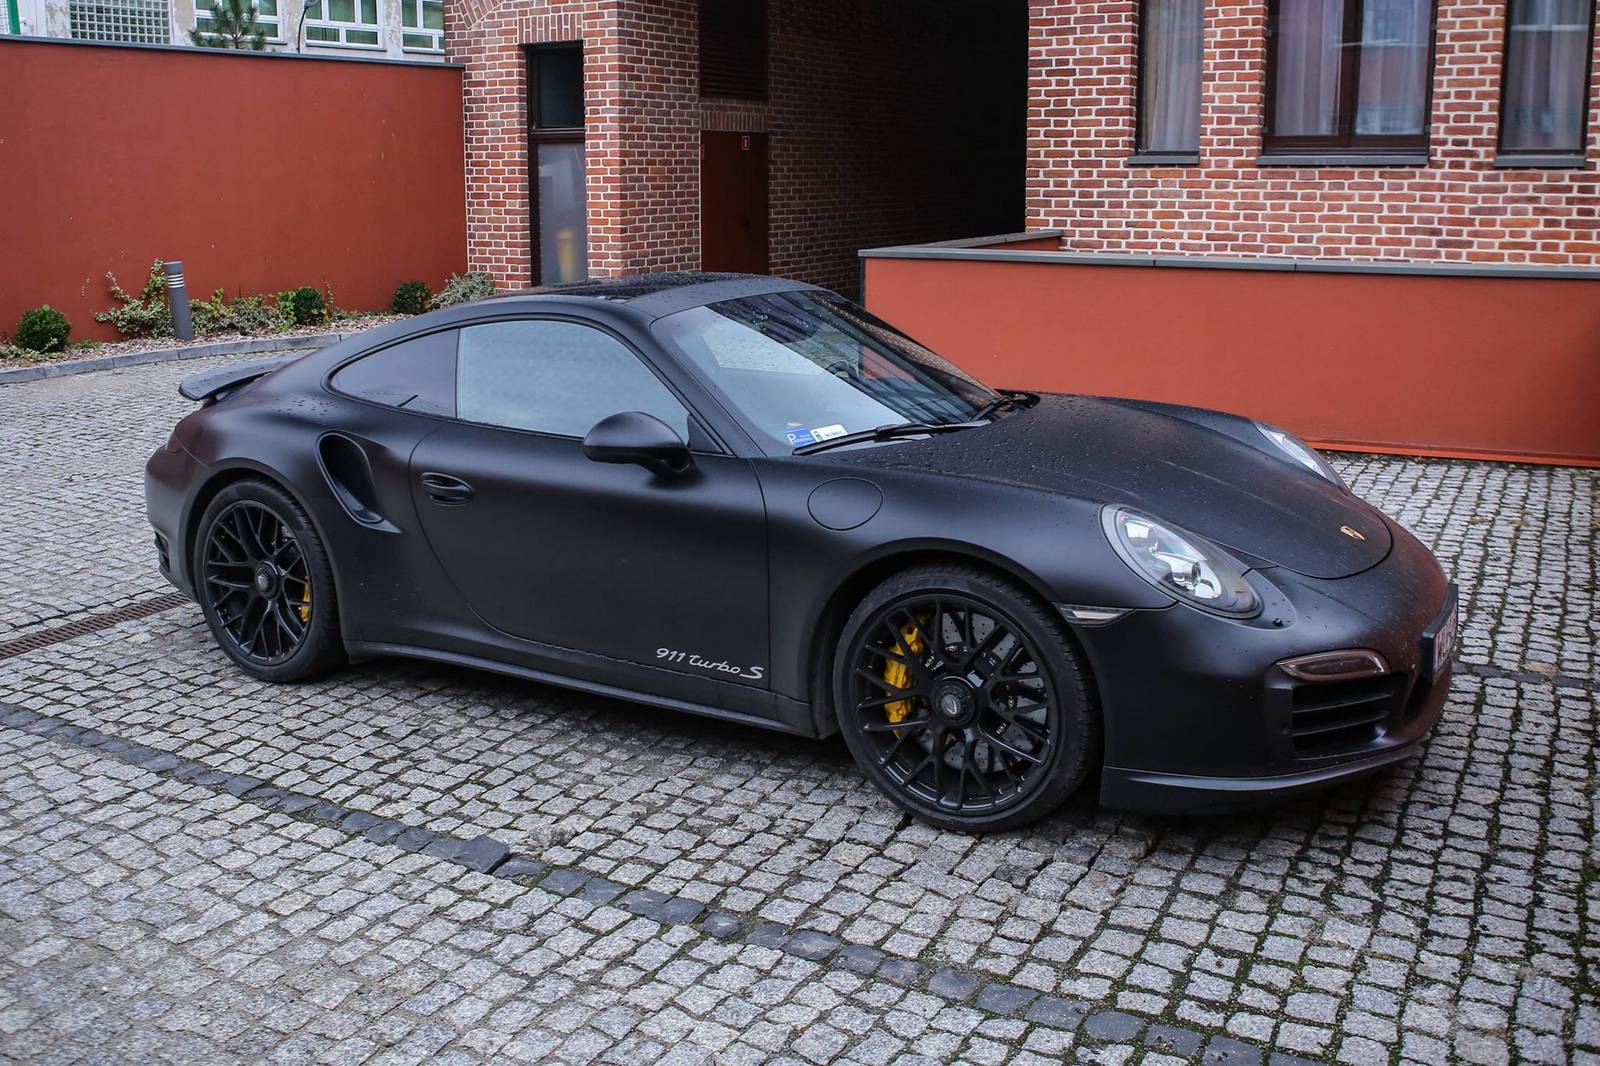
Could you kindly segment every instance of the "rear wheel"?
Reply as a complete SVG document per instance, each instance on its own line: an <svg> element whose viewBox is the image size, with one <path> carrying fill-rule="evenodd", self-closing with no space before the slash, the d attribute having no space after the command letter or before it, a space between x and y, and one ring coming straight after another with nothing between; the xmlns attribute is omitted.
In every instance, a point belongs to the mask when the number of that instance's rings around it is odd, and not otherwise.
<svg viewBox="0 0 1600 1066"><path fill-rule="evenodd" d="M303 680L337 665L343 658L331 568L320 540L304 510L279 487L253 478L227 486L210 502L199 524L193 571L197 596L216 643L237 663L255 677L277 682Z"/></svg>
<svg viewBox="0 0 1600 1066"><path fill-rule="evenodd" d="M976 567L938 566L912 569L891 577L866 597L845 623L835 658L834 698L841 730L854 756L877 787L921 820L943 827L971 831L994 831L1027 824L1053 811L1086 778L1098 740L1098 721L1088 683L1088 671L1066 631L1044 605L1010 582Z"/></svg>

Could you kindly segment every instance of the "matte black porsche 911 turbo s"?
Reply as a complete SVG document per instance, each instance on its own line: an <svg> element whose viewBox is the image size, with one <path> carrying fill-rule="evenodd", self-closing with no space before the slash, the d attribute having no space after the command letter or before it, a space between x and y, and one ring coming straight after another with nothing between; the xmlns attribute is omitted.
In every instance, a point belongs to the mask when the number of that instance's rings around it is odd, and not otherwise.
<svg viewBox="0 0 1600 1066"><path fill-rule="evenodd" d="M249 673L272 680L302 679L351 658L404 655L468 665L813 737L840 731L871 781L919 818L977 831L1018 825L1046 814L1098 768L1104 803L1172 813L1226 808L1321 785L1403 759L1435 721L1449 684L1456 594L1430 553L1403 529L1351 494L1317 453L1276 428L1217 412L1126 400L991 390L845 299L808 285L745 275L657 275L494 298L397 323L303 357L211 371L185 380L181 392L203 402L147 464L147 502L163 573L199 602L219 646Z"/></svg>

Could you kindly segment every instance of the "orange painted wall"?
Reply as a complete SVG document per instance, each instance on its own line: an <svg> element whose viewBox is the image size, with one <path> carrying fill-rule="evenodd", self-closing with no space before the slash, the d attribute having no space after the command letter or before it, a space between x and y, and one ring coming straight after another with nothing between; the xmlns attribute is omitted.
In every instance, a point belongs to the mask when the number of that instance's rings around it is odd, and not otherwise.
<svg viewBox="0 0 1600 1066"><path fill-rule="evenodd" d="M1413 452L1600 465L1600 280L1439 277L1221 269L1098 266L1061 263L870 258L865 262L868 307L992 385L1145 398L1227 410L1274 422L1320 444Z"/></svg>
<svg viewBox="0 0 1600 1066"><path fill-rule="evenodd" d="M398 282L417 277L437 287L449 273L465 270L465 210L460 70L440 66L372 63L180 49L123 48L0 38L0 155L0 333L10 334L23 310L46 302L68 314L75 338L117 336L91 317L112 304L104 283L107 270L136 292L154 259L183 259L191 294L269 292L304 284L321 288L326 277L341 307L366 310L386 308Z"/></svg>

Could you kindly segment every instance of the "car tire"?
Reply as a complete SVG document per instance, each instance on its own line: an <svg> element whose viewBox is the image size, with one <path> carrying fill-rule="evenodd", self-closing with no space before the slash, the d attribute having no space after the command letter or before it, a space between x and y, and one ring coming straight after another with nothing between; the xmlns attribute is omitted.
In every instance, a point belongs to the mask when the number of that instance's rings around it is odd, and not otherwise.
<svg viewBox="0 0 1600 1066"><path fill-rule="evenodd" d="M935 565L908 569L886 579L861 601L843 624L833 659L832 694L839 727L854 757L873 784L917 819L938 827L969 832L1001 831L1035 822L1060 806L1085 780L1099 756L1100 721L1088 666L1070 633L1049 607L1008 579L977 566Z"/></svg>
<svg viewBox="0 0 1600 1066"><path fill-rule="evenodd" d="M207 506L198 525L191 564L196 596L216 644L250 675L272 682L292 682L313 678L345 662L333 574L327 553L307 513L293 498L274 484L253 477L226 486Z"/></svg>

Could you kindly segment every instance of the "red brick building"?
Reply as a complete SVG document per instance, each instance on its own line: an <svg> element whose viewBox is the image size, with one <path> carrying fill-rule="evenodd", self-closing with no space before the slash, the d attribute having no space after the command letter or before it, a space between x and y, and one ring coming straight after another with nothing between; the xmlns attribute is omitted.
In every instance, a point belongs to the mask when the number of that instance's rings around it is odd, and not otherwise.
<svg viewBox="0 0 1600 1066"><path fill-rule="evenodd" d="M1272 416L1326 443L1600 463L1600 179L1593 158L1600 131L1592 90L1595 0L1075 0L454 0L447 9L447 50L465 69L469 263L510 286L644 270L697 268L769 271L856 293L864 273L869 304L999 383L1151 395ZM1287 371L1315 401L1281 385L1238 390L1232 383L1283 379ZM1026 240L947 242L1028 230ZM1388 395L1359 394L1371 380L1389 380Z"/></svg>
<svg viewBox="0 0 1600 1066"><path fill-rule="evenodd" d="M1587 92L1596 44L1589 2L1517 0L1496 3L1437 0L1234 2L1169 1L1148 6L1205 9L1197 48L1199 81L1196 135L1181 166L1141 162L1138 140L1139 4L1131 0L1079 0L1032 5L1028 223L1069 230L1064 246L1084 250L1217 256L1292 256L1501 263L1600 264L1600 176L1585 151L1600 132ZM1351 20L1386 11L1402 16L1388 40L1363 42L1361 27L1338 26L1358 70L1337 72L1359 92L1362 54L1406 52L1407 69L1379 86L1405 114L1382 114L1373 106L1369 125L1406 131L1366 137L1367 145L1274 145L1269 93L1287 97L1291 82L1314 79L1321 73L1301 55L1274 56L1269 41L1285 39L1285 23L1296 9L1350 8ZM1522 145L1502 145L1506 62L1522 62L1524 83L1542 76L1541 99L1508 99L1508 108L1547 106ZM1362 100L1345 141L1359 144ZM1519 50L1518 37L1546 38ZM1144 158L1182 158L1184 150ZM1366 164L1363 154L1393 165Z"/></svg>
<svg viewBox="0 0 1600 1066"><path fill-rule="evenodd" d="M461 0L447 10L450 57L465 66L470 264L513 286L552 278L536 253L540 232L536 158L545 159L544 217L571 221L559 200L573 190L572 142L582 142L588 272L599 275L645 270L714 268L768 270L850 290L856 287L860 247L1006 231L1022 225L1027 23L1025 6L1018 2L777 0L769 6L720 0ZM567 95L574 77L582 79L582 111Z"/></svg>

